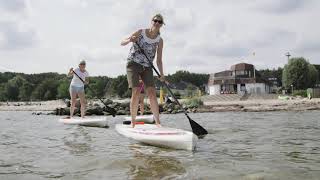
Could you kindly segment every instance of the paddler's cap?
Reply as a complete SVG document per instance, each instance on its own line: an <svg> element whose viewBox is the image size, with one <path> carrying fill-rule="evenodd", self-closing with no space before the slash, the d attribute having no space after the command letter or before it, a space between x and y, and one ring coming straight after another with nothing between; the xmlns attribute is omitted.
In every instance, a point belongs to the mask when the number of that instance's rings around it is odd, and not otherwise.
<svg viewBox="0 0 320 180"><path fill-rule="evenodd" d="M86 61L84 60L80 60L79 63L79 65L86 65Z"/></svg>

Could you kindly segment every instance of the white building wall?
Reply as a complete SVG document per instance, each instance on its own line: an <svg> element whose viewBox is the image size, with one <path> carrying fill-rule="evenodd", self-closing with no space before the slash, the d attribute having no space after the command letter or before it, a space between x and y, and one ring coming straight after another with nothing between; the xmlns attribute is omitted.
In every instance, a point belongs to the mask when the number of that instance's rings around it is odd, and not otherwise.
<svg viewBox="0 0 320 180"><path fill-rule="evenodd" d="M257 94L264 94L269 93L268 86L266 88L266 84L262 83L249 83L247 84L246 85L246 89L248 93Z"/></svg>
<svg viewBox="0 0 320 180"><path fill-rule="evenodd" d="M240 87L242 86L239 84L237 84L237 94L241 94L242 93Z"/></svg>
<svg viewBox="0 0 320 180"><path fill-rule="evenodd" d="M263 83L247 83L249 84L245 84L245 88L246 86L247 93L258 94L268 94L270 91L270 87L267 85ZM220 85L212 85L208 87L209 93L209 95L216 95L220 94ZM237 84L237 93L240 94L244 93L245 92L241 92L241 85L239 84Z"/></svg>
<svg viewBox="0 0 320 180"><path fill-rule="evenodd" d="M220 94L220 85L213 85L209 86L209 95L215 95Z"/></svg>

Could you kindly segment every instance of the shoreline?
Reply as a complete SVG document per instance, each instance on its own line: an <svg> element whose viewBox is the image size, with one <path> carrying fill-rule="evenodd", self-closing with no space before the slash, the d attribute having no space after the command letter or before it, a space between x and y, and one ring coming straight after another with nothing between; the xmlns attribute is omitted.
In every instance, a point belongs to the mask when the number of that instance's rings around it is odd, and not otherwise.
<svg viewBox="0 0 320 180"><path fill-rule="evenodd" d="M12 102L0 102L0 111L52 111L56 109L57 108L61 108L66 107L66 106L63 100L52 100L48 101L36 101L28 102L24 101Z"/></svg>
<svg viewBox="0 0 320 180"><path fill-rule="evenodd" d="M284 100L275 99L269 100L263 100L259 99L242 101L218 101L204 102L204 105L197 108L193 108L190 112L196 113L211 112L259 112L282 111L299 111L316 110L320 110L320 98L315 98L310 100L305 98L304 99ZM25 111L44 112L48 111L51 112L58 108L65 108L66 106L63 100L54 100L50 101L24 102L0 102L0 111ZM121 100L123 102L127 100Z"/></svg>
<svg viewBox="0 0 320 180"><path fill-rule="evenodd" d="M201 112L225 112L229 111L240 112L238 111L247 112L259 112L282 111L297 111L316 110L320 110L320 98L311 99L311 100L304 98L303 99L285 100L273 99L263 100L259 99L242 101L219 102L209 102L205 103L205 106L199 108L200 113Z"/></svg>

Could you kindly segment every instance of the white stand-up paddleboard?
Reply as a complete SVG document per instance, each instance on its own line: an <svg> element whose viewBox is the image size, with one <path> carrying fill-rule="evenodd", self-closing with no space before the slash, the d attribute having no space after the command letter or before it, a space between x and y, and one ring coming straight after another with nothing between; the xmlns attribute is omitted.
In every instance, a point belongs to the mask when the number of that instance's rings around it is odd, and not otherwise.
<svg viewBox="0 0 320 180"><path fill-rule="evenodd" d="M135 128L132 128L131 125L117 124L115 128L117 132L124 136L146 144L160 147L164 147L176 149L193 150L195 149L196 143L198 139L196 135L189 131L185 131L185 130L166 127L158 127L153 124L136 124Z"/></svg>
<svg viewBox="0 0 320 180"><path fill-rule="evenodd" d="M59 118L59 122L61 122L65 124L74 125L90 126L93 127L108 127L106 118L73 118L69 119L65 118L61 118L60 120Z"/></svg>
<svg viewBox="0 0 320 180"><path fill-rule="evenodd" d="M138 115L140 116L136 116L136 122L142 122L149 123L153 123L155 122L153 116L154 115ZM131 116L128 116L126 117L125 118L126 121L131 121L132 117L131 119Z"/></svg>

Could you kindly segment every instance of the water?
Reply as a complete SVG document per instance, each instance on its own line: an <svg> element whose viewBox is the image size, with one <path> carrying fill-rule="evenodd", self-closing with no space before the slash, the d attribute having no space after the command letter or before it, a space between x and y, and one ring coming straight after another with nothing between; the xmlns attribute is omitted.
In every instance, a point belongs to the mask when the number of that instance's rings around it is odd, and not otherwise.
<svg viewBox="0 0 320 180"><path fill-rule="evenodd" d="M58 123L58 116L34 116L29 112L0 112L0 179L10 180L15 179L88 179L92 180L97 179L273 179L320 179L320 126L319 121L320 111L310 111L308 112L268 112L258 113L246 112L240 113L236 112L189 114L192 118L207 128L210 133L203 139L199 140L196 151L192 152L180 150L172 150L143 145L130 140L117 134L114 128L115 124L121 122L122 117L108 117L110 129L74 126L68 126ZM163 125L188 129L189 125L186 117L182 114L176 115L162 115L162 121Z"/></svg>

